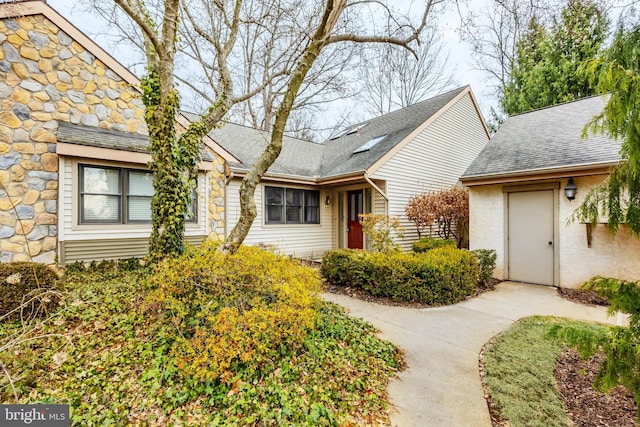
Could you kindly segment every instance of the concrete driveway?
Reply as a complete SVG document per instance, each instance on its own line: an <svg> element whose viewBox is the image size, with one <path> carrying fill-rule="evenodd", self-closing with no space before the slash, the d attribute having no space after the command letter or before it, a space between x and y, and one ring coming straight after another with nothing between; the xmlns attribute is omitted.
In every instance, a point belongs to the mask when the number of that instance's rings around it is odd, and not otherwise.
<svg viewBox="0 0 640 427"><path fill-rule="evenodd" d="M607 317L605 308L587 306L571 302L559 297L555 288L510 282L502 282L495 290L452 306L418 309L385 306L335 294L323 294L324 298L348 309L351 315L368 321L380 330L379 336L405 349L408 368L389 384L389 394L392 405L391 418L392 425L396 427L424 427L491 426L490 419L479 376L478 359L482 346L495 335L507 329L518 319L533 315L550 315L615 324L617 319Z"/></svg>

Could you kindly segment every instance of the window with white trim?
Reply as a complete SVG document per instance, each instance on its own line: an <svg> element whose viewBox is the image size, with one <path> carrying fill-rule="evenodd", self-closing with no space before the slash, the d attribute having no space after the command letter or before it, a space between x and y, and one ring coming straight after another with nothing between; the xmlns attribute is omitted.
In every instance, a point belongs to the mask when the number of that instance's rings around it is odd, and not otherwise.
<svg viewBox="0 0 640 427"><path fill-rule="evenodd" d="M320 224L320 192L316 190L307 190L281 187L265 186L265 222L268 224Z"/></svg>
<svg viewBox="0 0 640 427"><path fill-rule="evenodd" d="M79 164L79 224L112 224L151 223L151 200L154 193L152 173L150 171L106 166ZM186 221L191 222L197 222L197 210L196 193L194 189L193 198Z"/></svg>

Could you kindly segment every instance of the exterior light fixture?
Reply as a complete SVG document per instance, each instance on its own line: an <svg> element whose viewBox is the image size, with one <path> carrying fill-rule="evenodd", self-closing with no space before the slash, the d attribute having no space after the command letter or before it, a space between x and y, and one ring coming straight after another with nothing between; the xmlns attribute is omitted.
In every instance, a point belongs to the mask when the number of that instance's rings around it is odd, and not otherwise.
<svg viewBox="0 0 640 427"><path fill-rule="evenodd" d="M564 191L566 198L570 201L574 200L576 196L577 191L577 187L574 182L572 177L570 177L568 182L566 186L564 187Z"/></svg>
<svg viewBox="0 0 640 427"><path fill-rule="evenodd" d="M331 203L332 201L330 196L328 195L327 194L325 201L325 205L327 206L331 205Z"/></svg>

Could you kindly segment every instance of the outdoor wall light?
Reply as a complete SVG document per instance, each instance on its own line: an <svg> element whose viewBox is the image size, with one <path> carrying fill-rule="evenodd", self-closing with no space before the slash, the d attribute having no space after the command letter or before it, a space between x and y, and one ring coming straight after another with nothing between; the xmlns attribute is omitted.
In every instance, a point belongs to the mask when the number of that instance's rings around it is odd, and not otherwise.
<svg viewBox="0 0 640 427"><path fill-rule="evenodd" d="M573 181L573 178L571 177L568 182L566 186L564 187L564 191L566 198L570 201L574 200L576 196L577 191L577 187Z"/></svg>
<svg viewBox="0 0 640 427"><path fill-rule="evenodd" d="M325 201L325 205L327 206L331 205L331 203L332 201L330 196L328 195L327 194Z"/></svg>

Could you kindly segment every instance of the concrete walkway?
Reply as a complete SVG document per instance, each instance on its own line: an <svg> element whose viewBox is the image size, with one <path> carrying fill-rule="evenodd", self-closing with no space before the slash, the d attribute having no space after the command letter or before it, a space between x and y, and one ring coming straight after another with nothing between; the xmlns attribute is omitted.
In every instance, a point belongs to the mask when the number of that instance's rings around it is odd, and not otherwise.
<svg viewBox="0 0 640 427"><path fill-rule="evenodd" d="M352 316L363 318L381 331L379 336L405 349L408 368L391 381L388 389L392 405L391 420L394 427L424 427L491 426L490 419L479 376L478 359L482 346L495 335L507 329L518 319L532 315L550 315L615 324L616 318L607 318L605 308L587 306L571 302L559 297L555 288L508 282L503 282L493 291L455 305L436 308L417 309L385 306L335 294L324 294L324 298L347 308Z"/></svg>

